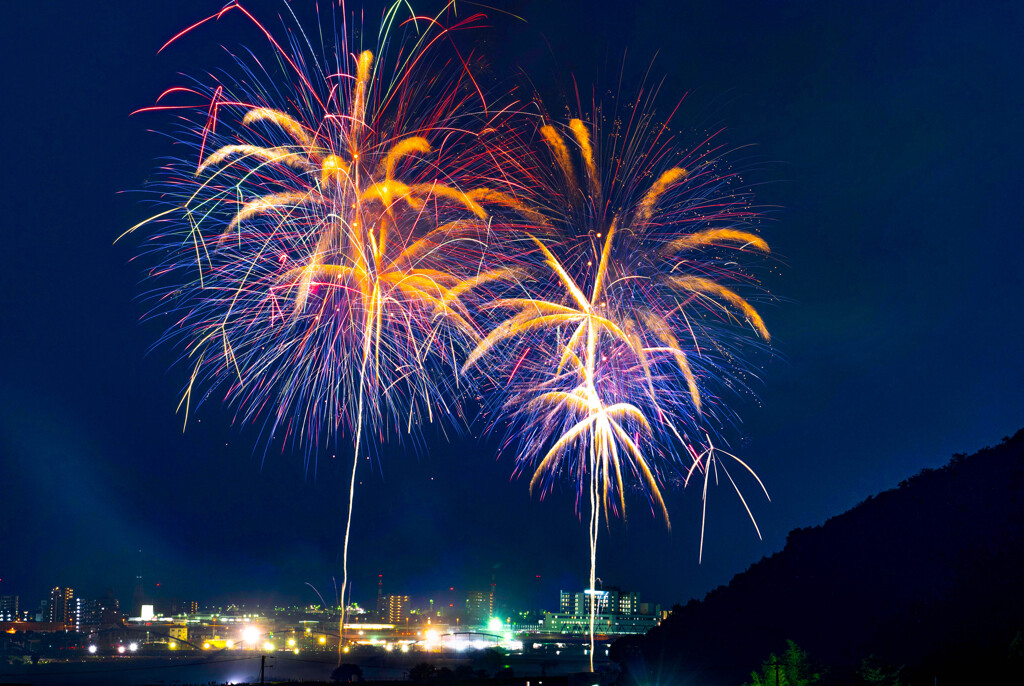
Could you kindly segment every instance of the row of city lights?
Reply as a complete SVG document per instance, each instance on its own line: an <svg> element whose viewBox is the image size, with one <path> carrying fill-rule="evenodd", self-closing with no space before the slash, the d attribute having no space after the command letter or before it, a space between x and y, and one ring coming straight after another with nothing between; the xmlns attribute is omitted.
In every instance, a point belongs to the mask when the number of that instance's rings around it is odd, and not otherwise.
<svg viewBox="0 0 1024 686"><path fill-rule="evenodd" d="M121 645L117 646L117 652L120 654L124 654L126 651L131 652L136 652L138 649L138 643L132 642L127 646ZM96 654L99 648L94 644L90 644L87 649L90 654Z"/></svg>
<svg viewBox="0 0 1024 686"><path fill-rule="evenodd" d="M435 650L442 647L447 647L460 652L469 649L479 650L498 644L497 640L474 639L469 640L455 636L444 641L437 630L429 629L424 634L423 647L428 650ZM263 634L257 626L248 625L241 632L241 640L253 650L259 642ZM502 644L511 649L521 649L523 643L513 640L510 632L505 631L501 633ZM138 645L135 641L126 645L118 645L116 649L119 654L138 651ZM396 644L377 639L372 639L368 642L372 645L381 645L390 652L395 648ZM496 633L505 627L500 619L495 618L490 621L488 628ZM298 655L299 650L293 637L286 640L287 648ZM413 641L397 642L397 645L402 652L408 652ZM277 649L271 641L265 641L261 646L267 653ZM220 640L204 642L202 648L208 650L217 646ZM229 650L235 648L235 640L227 639L221 645ZM88 652L95 655L98 651L98 645L88 645ZM326 645L327 637L322 635L317 638L320 645ZM177 649L177 642L171 641L167 644L170 649ZM308 636L312 631L308 627L305 632ZM350 649L346 646L343 651L347 653ZM365 632L359 631L360 636Z"/></svg>

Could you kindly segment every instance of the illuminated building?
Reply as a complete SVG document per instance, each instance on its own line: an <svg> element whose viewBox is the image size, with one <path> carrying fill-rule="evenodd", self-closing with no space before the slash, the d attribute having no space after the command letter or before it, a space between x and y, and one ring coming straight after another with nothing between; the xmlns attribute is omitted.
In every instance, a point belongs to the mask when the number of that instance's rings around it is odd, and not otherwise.
<svg viewBox="0 0 1024 686"><path fill-rule="evenodd" d="M466 607L467 615L470 621L475 622L485 621L493 615L494 607L494 597L493 593L485 591L467 591Z"/></svg>
<svg viewBox="0 0 1024 686"><path fill-rule="evenodd" d="M49 602L49 621L53 623L64 624L74 624L73 607L73 589L66 587L58 587L53 588L50 593Z"/></svg>
<svg viewBox="0 0 1024 686"><path fill-rule="evenodd" d="M76 630L80 630L84 626L93 626L99 623L95 620L96 610L96 601L90 601L80 598L75 598L72 603L72 622Z"/></svg>
<svg viewBox="0 0 1024 686"><path fill-rule="evenodd" d="M15 595L0 596L0 621L6 622L19 620L18 613L19 596Z"/></svg>
<svg viewBox="0 0 1024 686"><path fill-rule="evenodd" d="M640 603L638 593L625 592L618 588L612 587L606 589L596 589L592 595L589 589L576 593L561 591L560 598L559 613L589 614L591 607L591 598L595 599L597 613L624 614L640 614Z"/></svg>
<svg viewBox="0 0 1024 686"><path fill-rule="evenodd" d="M72 620L76 628L104 626L119 624L121 619L118 600L110 593L105 598L88 600L80 598L76 598L73 603Z"/></svg>
<svg viewBox="0 0 1024 686"><path fill-rule="evenodd" d="M603 635L643 634L654 628L660 624L660 615L624 615L600 613L595 616L595 634ZM589 631L590 613L577 614L561 613L544 613L544 627L545 633L553 633L577 635L586 635Z"/></svg>
<svg viewBox="0 0 1024 686"><path fill-rule="evenodd" d="M661 617L660 606L640 602L638 593L625 592L617 588L597 589L592 593L589 589L576 593L561 591L559 613L544 613L544 632L570 634L585 634L589 632L591 608L593 604L595 612L595 633L606 635L635 634L645 633L659 624Z"/></svg>
<svg viewBox="0 0 1024 686"><path fill-rule="evenodd" d="M407 617L407 608L409 601L409 596L391 595L383 596L383 613L387 618L388 623L397 625L405 621Z"/></svg>

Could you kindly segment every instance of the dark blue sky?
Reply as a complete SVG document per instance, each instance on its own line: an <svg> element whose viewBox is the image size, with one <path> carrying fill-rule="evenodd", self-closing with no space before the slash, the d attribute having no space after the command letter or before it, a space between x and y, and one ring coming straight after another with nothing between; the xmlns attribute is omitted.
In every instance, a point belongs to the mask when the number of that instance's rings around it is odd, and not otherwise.
<svg viewBox="0 0 1024 686"><path fill-rule="evenodd" d="M627 82L648 68L665 77L663 110L689 91L676 125L709 129L719 126L755 171L760 204L775 207L762 231L786 266L768 287L784 301L763 311L778 355L764 370L759 403L739 408L745 423L729 437L769 486L772 504L751 497L765 540L759 542L734 495L723 487L712 493L703 565L696 564L701 493L693 488L668 494L673 531L638 507L600 540L599 577L666 605L700 595L782 546L789 529L817 524L919 470L995 441L1024 425L1021 192L1023 11L1018 3L639 2L550 3L539 0L514 4L526 25L492 12L494 28L483 34L499 74L523 66L544 91L574 74L581 87L615 88L625 52ZM326 594L339 571L348 454L322 456L315 479L298 451L262 455L255 431L230 426L231 413L212 405L202 408L184 435L174 410L183 378L169 349L146 353L160 331L140 321L138 243L111 244L116 236L148 214L129 191L141 187L167 143L147 129L167 127L159 116L128 116L187 75L201 75L217 45L259 41L236 17L156 56L164 40L220 5L196 1L165 3L0 3L4 148L0 312L0 589L33 604L51 585L71 585L90 596L112 587L126 601L137 568L169 594L196 599L270 596L314 601L307 580ZM553 606L558 588L583 587L588 567L586 534L567 491L532 502L524 481L509 481L510 464L470 437L449 443L428 436L429 451L416 455L394 447L383 450L380 471L363 470L351 540L355 600L373 598L377 573L384 573L387 591L417 594L448 586L486 588L494 565L500 591ZM281 4L268 0L248 3L272 27Z"/></svg>

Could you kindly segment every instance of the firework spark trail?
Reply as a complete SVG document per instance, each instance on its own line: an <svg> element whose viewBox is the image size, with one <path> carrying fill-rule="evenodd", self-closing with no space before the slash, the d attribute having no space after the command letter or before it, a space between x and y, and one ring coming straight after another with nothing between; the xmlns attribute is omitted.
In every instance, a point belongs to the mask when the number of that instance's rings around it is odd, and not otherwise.
<svg viewBox="0 0 1024 686"><path fill-rule="evenodd" d="M460 418L458 374L445 374L481 336L463 299L515 273L507 267L482 268L481 238L490 232L487 207L527 209L512 196L479 183L496 175L484 172L494 153L481 154L477 132L499 126L507 110L489 118L465 67L453 74L450 60L431 58L427 52L449 33L476 25L478 14L445 28L436 17L416 24L411 47L386 32L395 20L397 5L385 14L378 57L398 45L393 74L368 50L350 51L343 35L330 67L320 63L300 26L283 47L244 7L234 2L211 19L239 9L267 37L279 62L288 66L289 79L272 79L255 56L235 59L243 77L211 86L168 90L207 98L200 106L158 105L147 110L192 109L183 138L197 149L196 159L172 163L165 169L164 200L173 206L148 220L167 231L151 239L164 262L151 272L171 283L157 289L154 316L171 313L176 321L163 340L183 347L192 372L182 400L187 413L220 386L242 421L266 421L269 439L293 440L310 451L348 432L353 441L353 460L344 540L340 660L348 581L348 553L356 475L364 432L384 441L390 433L415 432L423 423ZM172 42L208 21L204 19L176 36ZM268 83L264 91L248 84Z"/></svg>
<svg viewBox="0 0 1024 686"><path fill-rule="evenodd" d="M546 214L547 237L530 236L537 259L530 280L519 281L520 292L486 304L485 310L496 313L489 331L465 361L463 371L478 367L502 393L501 409L520 435L517 470L532 469L531 491L540 485L542 498L562 473L568 473L578 489L588 491L590 554L590 666L593 671L596 594L596 552L601 516L625 515L626 477L631 476L644 488L653 509L670 525L659 482L658 460L675 461L680 443L689 456L701 426L717 420L722 410L707 391L732 361L729 339L736 324L747 325L766 342L770 338L761 316L739 290L751 290L751 280L733 267L738 253L768 252L768 244L750 229L749 197L727 189L729 178L718 174L712 161L692 152L685 167L670 158L662 130L642 120L621 136L612 136L606 159L600 157L602 140L591 141L590 125L573 118L565 135L551 123L538 127L539 141L553 160L554 177L536 179L542 197L562 201ZM708 449L694 453L691 468L707 472L716 463L710 437L706 432ZM602 168L615 171L602 180Z"/></svg>

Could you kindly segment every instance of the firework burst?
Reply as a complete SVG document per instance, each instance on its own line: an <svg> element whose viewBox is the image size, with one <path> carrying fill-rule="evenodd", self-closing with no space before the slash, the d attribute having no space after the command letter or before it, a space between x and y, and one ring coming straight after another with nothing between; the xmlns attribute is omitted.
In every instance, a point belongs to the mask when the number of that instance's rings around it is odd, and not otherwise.
<svg viewBox="0 0 1024 686"><path fill-rule="evenodd" d="M290 78L270 79L253 56L235 60L241 76L201 88L174 89L203 97L201 107L155 107L185 110L185 141L195 154L166 166L161 201L171 206L145 223L167 229L153 239L165 262L154 274L173 284L158 293L157 313L176 317L165 339L183 348L192 373L182 400L187 415L194 401L220 389L243 421L266 421L269 435L306 446L309 451L344 434L352 437L354 451L343 559L342 605L347 584L347 558L355 475L364 434L377 440L409 433L438 417L460 419L456 368L481 335L461 299L489 283L512 276L510 269L481 269L481 237L488 231L486 206L516 206L512 197L478 183L489 159L476 140L504 115L490 115L466 68L463 59L431 57L440 38L475 24L475 15L444 29L438 19L412 18L405 26L407 41L383 30L376 54L395 53L383 68L372 50L351 51L344 35L329 63L309 45L299 27L283 48L245 9L235 3L214 17L238 8L264 33ZM385 28L395 24L395 7L381 21Z"/></svg>
<svg viewBox="0 0 1024 686"><path fill-rule="evenodd" d="M502 411L518 436L517 469L531 471L530 488L547 492L563 473L577 486L577 506L590 501L591 586L594 590L597 538L601 516L625 515L627 480L639 483L668 526L669 518L661 492L658 463L691 462L686 476L713 468L717 455L703 426L721 423L725 407L714 394L716 383L736 377L736 352L743 328L766 343L770 336L760 315L741 291L757 291L757 283L742 272L736 258L753 253L769 253L768 244L749 228L755 218L747 192L729 190L737 180L720 172L709 146L675 160L665 127L655 127L642 114L620 135L610 135L603 161L586 122L574 118L564 130L545 123L537 133L552 162L553 176L537 178L547 205L544 237L530 236L538 262L529 279L519 282L524 293L487 303L483 309L497 312L495 323L466 360L463 370L480 367L504 390ZM591 663L596 602L591 604Z"/></svg>

